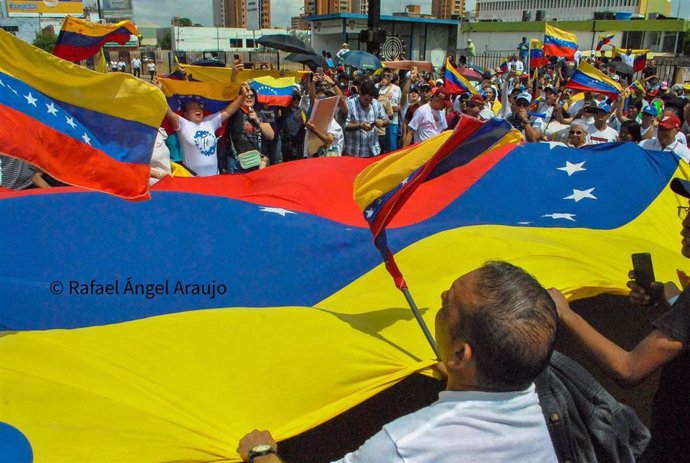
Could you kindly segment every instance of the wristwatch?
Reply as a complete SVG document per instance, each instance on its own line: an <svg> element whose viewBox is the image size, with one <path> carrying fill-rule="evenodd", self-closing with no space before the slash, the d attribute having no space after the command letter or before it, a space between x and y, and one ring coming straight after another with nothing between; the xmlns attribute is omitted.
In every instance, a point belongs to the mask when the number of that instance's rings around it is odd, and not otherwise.
<svg viewBox="0 0 690 463"><path fill-rule="evenodd" d="M276 454L276 450L270 445L266 444L259 444L252 448L248 453L248 458L247 463L253 463L255 458L271 454Z"/></svg>

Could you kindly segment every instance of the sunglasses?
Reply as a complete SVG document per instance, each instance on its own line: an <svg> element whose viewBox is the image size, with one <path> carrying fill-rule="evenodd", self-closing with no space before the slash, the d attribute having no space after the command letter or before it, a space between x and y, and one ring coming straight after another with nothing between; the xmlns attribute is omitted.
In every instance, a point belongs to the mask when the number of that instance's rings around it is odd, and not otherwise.
<svg viewBox="0 0 690 463"><path fill-rule="evenodd" d="M569 131L569 134L572 135L581 135L585 132L581 131Z"/></svg>

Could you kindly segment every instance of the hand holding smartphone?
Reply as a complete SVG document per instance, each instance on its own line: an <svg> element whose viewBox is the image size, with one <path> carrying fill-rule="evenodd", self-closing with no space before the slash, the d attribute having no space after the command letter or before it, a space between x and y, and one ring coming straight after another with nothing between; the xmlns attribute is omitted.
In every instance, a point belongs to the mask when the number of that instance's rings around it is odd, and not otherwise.
<svg viewBox="0 0 690 463"><path fill-rule="evenodd" d="M653 285L655 282L655 277L652 264L651 253L634 253L632 255L633 271L635 283L644 290L645 294L650 297L648 304L650 305L663 300L663 285L659 284Z"/></svg>

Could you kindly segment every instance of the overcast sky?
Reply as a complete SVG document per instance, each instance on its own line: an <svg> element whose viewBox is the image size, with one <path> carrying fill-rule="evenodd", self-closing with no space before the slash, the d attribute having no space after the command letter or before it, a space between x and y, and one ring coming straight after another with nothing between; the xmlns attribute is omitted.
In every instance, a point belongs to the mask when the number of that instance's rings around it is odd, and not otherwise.
<svg viewBox="0 0 690 463"><path fill-rule="evenodd" d="M170 24L170 20L173 16L188 17L194 22L207 26L213 26L211 0L133 0L135 19L140 26L152 25L165 26ZM272 22L274 27L281 26L286 28L289 24L290 17L298 15L300 9L304 4L304 0L272 0ZM430 13L431 5L431 0L382 0L382 14L389 14L395 11L401 11L404 5L412 3L421 5L423 13ZM680 17L690 18L690 1L684 0L672 0L672 15L676 14L680 2ZM465 9L474 9L476 0L467 0Z"/></svg>

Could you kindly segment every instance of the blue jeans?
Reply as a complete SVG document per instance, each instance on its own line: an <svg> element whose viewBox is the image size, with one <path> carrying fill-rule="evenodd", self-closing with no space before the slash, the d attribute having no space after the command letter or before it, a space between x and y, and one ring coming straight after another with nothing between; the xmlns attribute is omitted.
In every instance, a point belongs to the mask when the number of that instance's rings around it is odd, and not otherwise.
<svg viewBox="0 0 690 463"><path fill-rule="evenodd" d="M391 124L387 126L387 129L388 151L394 151L398 149L398 144L399 124Z"/></svg>

